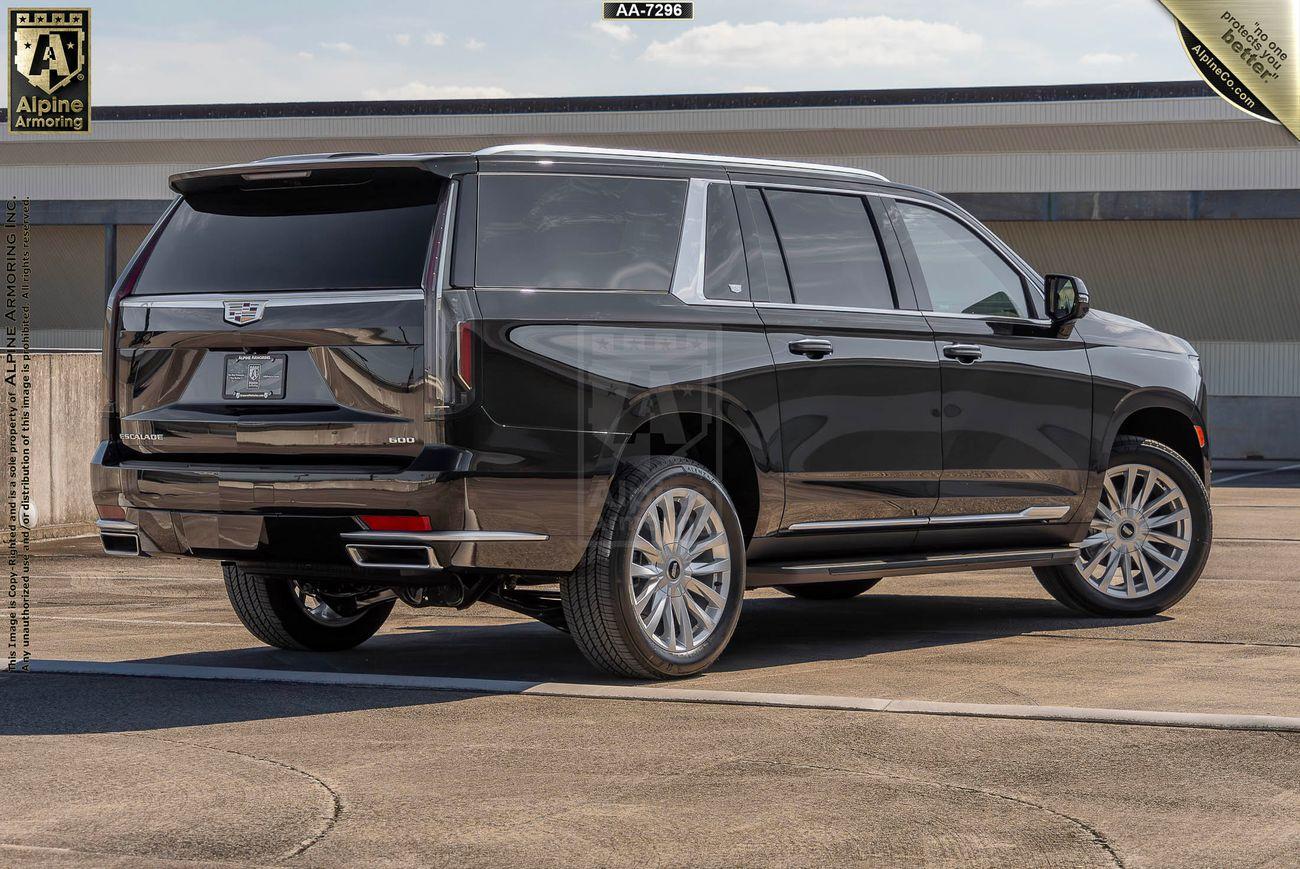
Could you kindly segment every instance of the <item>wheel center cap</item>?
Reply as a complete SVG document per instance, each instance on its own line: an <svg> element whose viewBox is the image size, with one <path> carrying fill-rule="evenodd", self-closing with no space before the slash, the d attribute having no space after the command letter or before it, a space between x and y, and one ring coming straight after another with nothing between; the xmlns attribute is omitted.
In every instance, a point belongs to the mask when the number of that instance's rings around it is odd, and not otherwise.
<svg viewBox="0 0 1300 869"><path fill-rule="evenodd" d="M1125 521L1119 527L1119 533L1123 538L1128 539L1132 538L1136 532L1136 526L1131 522Z"/></svg>
<svg viewBox="0 0 1300 869"><path fill-rule="evenodd" d="M680 578L682 571L681 563L675 559L672 559L669 563L667 570L667 574L670 580L675 582Z"/></svg>

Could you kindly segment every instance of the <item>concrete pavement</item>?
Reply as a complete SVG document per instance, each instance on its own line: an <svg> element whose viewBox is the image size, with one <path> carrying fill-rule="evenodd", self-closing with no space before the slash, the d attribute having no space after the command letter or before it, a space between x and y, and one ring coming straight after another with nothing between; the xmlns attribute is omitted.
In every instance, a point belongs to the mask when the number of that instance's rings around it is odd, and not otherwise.
<svg viewBox="0 0 1300 869"><path fill-rule="evenodd" d="M0 676L0 733L5 785L0 791L0 865L183 865L186 861L318 865L740 865L904 864L1033 866L1295 865L1300 851L1300 735L530 696L493 696L377 688L16 674ZM1300 716L1300 623L1294 602L1300 579L1300 489L1264 486L1258 477L1215 491L1216 545L1207 572L1189 598L1163 616L1139 620L1078 619L1047 598L1027 570L888 579L854 602L821 604L764 592L750 595L735 641L714 671L679 687L945 701ZM214 566L186 560L109 560L84 541L40 554L33 631L39 658L614 684L593 671L560 632L487 606L456 613L398 608L380 635L354 652L325 656L259 648L232 616Z"/></svg>

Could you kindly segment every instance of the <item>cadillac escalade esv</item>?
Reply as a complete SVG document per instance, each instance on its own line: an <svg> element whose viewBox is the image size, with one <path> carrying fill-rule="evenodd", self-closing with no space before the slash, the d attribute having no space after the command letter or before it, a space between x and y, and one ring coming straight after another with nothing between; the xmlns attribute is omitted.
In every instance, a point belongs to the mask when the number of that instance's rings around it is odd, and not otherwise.
<svg viewBox="0 0 1300 869"><path fill-rule="evenodd" d="M122 274L107 306L102 437L92 465L103 548L127 556L172 553L220 560L233 609L256 638L281 648L331 650L353 647L376 633L396 603L464 608L480 600L528 614L569 633L592 663L624 677L665 678L699 673L718 658L734 631L746 588L771 586L800 599L849 599L891 575L1027 566L1060 603L1086 613L1136 617L1168 609L1196 583L1211 546L1205 395L1197 354L1186 341L1090 307L1081 279L1042 274L945 197L860 170L768 160L517 144L465 154L312 154L182 173L170 178L177 197Z"/></svg>

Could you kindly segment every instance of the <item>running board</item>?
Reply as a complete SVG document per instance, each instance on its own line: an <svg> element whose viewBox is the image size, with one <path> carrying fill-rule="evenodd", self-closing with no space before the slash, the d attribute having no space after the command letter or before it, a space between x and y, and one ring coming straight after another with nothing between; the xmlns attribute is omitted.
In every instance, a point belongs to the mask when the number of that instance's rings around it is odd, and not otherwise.
<svg viewBox="0 0 1300 869"><path fill-rule="evenodd" d="M931 554L927 555L905 554L882 556L877 558L810 562L774 562L750 564L747 569L747 587L752 588L780 585L876 578L905 575L1015 567L1031 567L1072 563L1078 554L1078 548L1074 546L1060 547Z"/></svg>

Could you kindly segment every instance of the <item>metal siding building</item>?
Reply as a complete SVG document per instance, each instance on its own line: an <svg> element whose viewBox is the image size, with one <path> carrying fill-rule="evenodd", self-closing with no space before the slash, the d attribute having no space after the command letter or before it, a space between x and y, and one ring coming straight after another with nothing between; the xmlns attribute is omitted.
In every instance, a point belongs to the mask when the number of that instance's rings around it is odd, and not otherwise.
<svg viewBox="0 0 1300 869"><path fill-rule="evenodd" d="M96 111L92 135L0 136L0 188L33 200L34 346L55 350L98 348L105 284L126 261L168 199L167 176L178 171L287 153L468 151L494 144L529 141L771 157L871 168L894 180L938 190L962 202L1042 271L1077 273L1088 281L1096 305L1181 335L1200 350L1211 391L1211 420L1218 457L1300 458L1300 164L1300 147L1286 131L1236 111L1197 82L1044 87L434 102L378 102L104 108Z"/></svg>

